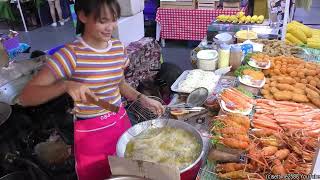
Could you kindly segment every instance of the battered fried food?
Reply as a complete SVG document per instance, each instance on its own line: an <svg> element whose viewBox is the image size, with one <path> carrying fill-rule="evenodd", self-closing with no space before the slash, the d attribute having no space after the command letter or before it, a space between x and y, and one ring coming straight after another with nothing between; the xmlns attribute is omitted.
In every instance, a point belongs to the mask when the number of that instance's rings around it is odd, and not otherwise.
<svg viewBox="0 0 320 180"><path fill-rule="evenodd" d="M282 78L278 78L278 82L280 83L287 84L295 84L296 82L296 80L295 79L291 77L287 77L283 76Z"/></svg>
<svg viewBox="0 0 320 180"><path fill-rule="evenodd" d="M273 94L280 91L280 90L275 87L271 87L273 88L270 88L270 92Z"/></svg>
<svg viewBox="0 0 320 180"><path fill-rule="evenodd" d="M276 100L281 101L287 101L292 100L292 92L288 91L279 91L273 94L273 95Z"/></svg>
<svg viewBox="0 0 320 180"><path fill-rule="evenodd" d="M293 91L295 89L294 86L288 84L284 84L278 83L276 86L276 88L282 91Z"/></svg>
<svg viewBox="0 0 320 180"><path fill-rule="evenodd" d="M302 94L298 94L294 93L293 95L292 93L292 100L298 103L305 103L309 102L309 100L307 96Z"/></svg>

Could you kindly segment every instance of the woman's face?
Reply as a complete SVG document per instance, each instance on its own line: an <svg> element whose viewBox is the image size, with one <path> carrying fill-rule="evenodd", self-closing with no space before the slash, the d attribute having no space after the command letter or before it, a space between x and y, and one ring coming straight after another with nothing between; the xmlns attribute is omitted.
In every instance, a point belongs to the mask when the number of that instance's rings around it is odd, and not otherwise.
<svg viewBox="0 0 320 180"><path fill-rule="evenodd" d="M85 25L85 31L84 33L97 41L104 42L106 42L110 40L114 29L116 26L116 19L111 12L109 8L108 8L106 4L105 6L101 8L101 10L100 17L96 18L95 18L93 12L91 15L80 18L80 19Z"/></svg>

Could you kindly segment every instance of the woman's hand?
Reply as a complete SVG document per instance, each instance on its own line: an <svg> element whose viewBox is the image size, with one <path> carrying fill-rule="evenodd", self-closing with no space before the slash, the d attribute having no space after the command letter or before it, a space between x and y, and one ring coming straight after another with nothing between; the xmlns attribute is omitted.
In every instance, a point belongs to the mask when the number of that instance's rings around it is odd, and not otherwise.
<svg viewBox="0 0 320 180"><path fill-rule="evenodd" d="M140 99L140 101L143 107L147 108L154 112L159 116L161 116L164 112L165 110L161 103L159 101L146 97L148 96L142 95Z"/></svg>
<svg viewBox="0 0 320 180"><path fill-rule="evenodd" d="M93 98L98 101L99 99L85 84L72 81L64 81L65 86L66 90L66 91L72 98L75 102L87 103L88 101L86 96L88 95L92 97Z"/></svg>

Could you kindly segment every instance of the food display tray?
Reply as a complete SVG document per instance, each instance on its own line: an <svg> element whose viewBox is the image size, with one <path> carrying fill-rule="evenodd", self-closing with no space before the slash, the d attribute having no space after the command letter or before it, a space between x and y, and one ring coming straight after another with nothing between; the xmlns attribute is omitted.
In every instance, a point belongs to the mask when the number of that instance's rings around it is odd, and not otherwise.
<svg viewBox="0 0 320 180"><path fill-rule="evenodd" d="M269 59L268 63L269 62L267 66L265 67L261 67L256 64L253 59L251 59L248 61L248 65L250 65L252 67L260 69L269 69L271 66L271 62Z"/></svg>
<svg viewBox="0 0 320 180"><path fill-rule="evenodd" d="M264 78L260 85L254 85L246 82L242 77L238 77L239 82L245 85L256 88L262 88L264 85L266 81L266 78Z"/></svg>
<svg viewBox="0 0 320 180"><path fill-rule="evenodd" d="M187 75L193 70L185 70L177 79L172 85L171 88L172 91L179 93L191 93L192 91L193 90L189 91L184 91L180 89L179 88L179 84L187 78ZM215 89L215 88L218 83L221 76L220 75L216 75L216 81L214 82L212 82L212 88L207 90L210 92L208 93L212 93Z"/></svg>
<svg viewBox="0 0 320 180"><path fill-rule="evenodd" d="M245 116L249 115L252 111L253 107L253 105L248 109L246 111L232 110L228 108L227 109L226 103L222 100L221 99L220 105L223 110L231 113L240 114Z"/></svg>

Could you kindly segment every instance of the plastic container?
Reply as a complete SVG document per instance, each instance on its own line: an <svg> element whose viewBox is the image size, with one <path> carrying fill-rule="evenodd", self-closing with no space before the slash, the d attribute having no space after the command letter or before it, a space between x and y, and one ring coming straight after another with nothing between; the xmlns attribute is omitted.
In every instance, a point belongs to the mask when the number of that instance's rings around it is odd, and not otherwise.
<svg viewBox="0 0 320 180"><path fill-rule="evenodd" d="M217 66L218 56L218 52L215 50L202 50L197 53L197 67L202 70L208 71L212 71L216 70Z"/></svg>
<svg viewBox="0 0 320 180"><path fill-rule="evenodd" d="M229 65L233 67L231 68L233 71L237 69L241 64L242 58L243 53L242 52L241 46L237 45L232 45L230 49L230 55L229 62L230 60Z"/></svg>
<svg viewBox="0 0 320 180"><path fill-rule="evenodd" d="M253 45L251 44L242 44L241 47L243 55L244 58L248 53L252 53L253 51Z"/></svg>
<svg viewBox="0 0 320 180"><path fill-rule="evenodd" d="M19 44L20 41L18 36L14 36L16 37L12 37L7 39L2 42L3 45L6 50L8 51L12 49L16 48L20 45Z"/></svg>
<svg viewBox="0 0 320 180"><path fill-rule="evenodd" d="M221 44L231 44L233 43L233 39L232 35L231 35L228 33L221 33L219 34L218 34L214 37L216 38L218 42L216 43Z"/></svg>
<svg viewBox="0 0 320 180"><path fill-rule="evenodd" d="M250 31L244 30L240 30L242 31L238 31L235 35L235 36L237 39L237 43L242 43L247 40L256 40L258 37L257 33L253 31L249 30Z"/></svg>
<svg viewBox="0 0 320 180"><path fill-rule="evenodd" d="M230 45L225 44L221 44L220 46L219 53L219 58L218 65L219 69L222 68L228 67L229 66L230 50Z"/></svg>

